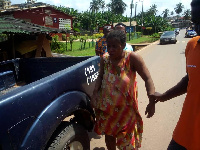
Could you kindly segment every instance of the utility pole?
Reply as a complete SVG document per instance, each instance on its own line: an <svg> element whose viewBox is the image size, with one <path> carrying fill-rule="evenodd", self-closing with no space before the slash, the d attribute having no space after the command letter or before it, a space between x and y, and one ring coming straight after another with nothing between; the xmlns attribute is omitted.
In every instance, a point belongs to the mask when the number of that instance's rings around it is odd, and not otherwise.
<svg viewBox="0 0 200 150"><path fill-rule="evenodd" d="M137 1L135 4L135 22L136 20L136 13L137 5Z"/></svg>
<svg viewBox="0 0 200 150"><path fill-rule="evenodd" d="M142 27L143 25L143 0L142 1Z"/></svg>
<svg viewBox="0 0 200 150"><path fill-rule="evenodd" d="M141 0L142 4L142 16L141 21L142 23L141 22L142 29L141 30L143 35L143 0Z"/></svg>
<svg viewBox="0 0 200 150"><path fill-rule="evenodd" d="M136 13L137 5L137 1L135 4L135 22L136 22ZM134 30L135 28L134 32L134 36L136 36L136 24L135 25L135 26Z"/></svg>
<svg viewBox="0 0 200 150"><path fill-rule="evenodd" d="M132 14L132 8L134 8L133 1L133 0L132 1L130 5L131 12L130 17L130 22L129 35L129 40L130 42L131 32L131 26Z"/></svg>

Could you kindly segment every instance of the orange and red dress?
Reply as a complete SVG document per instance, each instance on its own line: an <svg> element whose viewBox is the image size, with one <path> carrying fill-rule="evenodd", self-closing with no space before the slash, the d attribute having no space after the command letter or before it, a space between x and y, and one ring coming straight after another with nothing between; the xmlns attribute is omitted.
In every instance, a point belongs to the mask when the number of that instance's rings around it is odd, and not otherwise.
<svg viewBox="0 0 200 150"><path fill-rule="evenodd" d="M107 49L107 46L106 37L104 36L102 37L101 38L97 40L95 48L96 53L99 53L99 56L102 57L103 55L103 53L104 55Z"/></svg>
<svg viewBox="0 0 200 150"><path fill-rule="evenodd" d="M132 146L133 148L137 148L141 147L142 136L143 128L143 124L142 119L138 110L137 91L136 72L131 71L130 66L130 52L125 51L125 56L120 62L118 67L113 66L109 58L109 54L107 53L103 55L104 63L104 73L101 87L99 93L98 91L99 97L96 109L95 108L96 117L95 132L98 134L103 134L110 135L116 137L117 141L117 145L119 149L126 149L126 146Z"/></svg>

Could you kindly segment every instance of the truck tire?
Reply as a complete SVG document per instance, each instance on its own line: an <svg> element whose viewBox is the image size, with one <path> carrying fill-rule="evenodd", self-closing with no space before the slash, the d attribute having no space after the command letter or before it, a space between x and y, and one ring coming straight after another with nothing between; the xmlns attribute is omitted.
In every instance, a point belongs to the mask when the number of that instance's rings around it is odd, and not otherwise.
<svg viewBox="0 0 200 150"><path fill-rule="evenodd" d="M90 142L87 131L80 125L76 123L64 122L63 122L64 124L61 128L54 133L51 139L47 145L47 149L50 150L90 150Z"/></svg>

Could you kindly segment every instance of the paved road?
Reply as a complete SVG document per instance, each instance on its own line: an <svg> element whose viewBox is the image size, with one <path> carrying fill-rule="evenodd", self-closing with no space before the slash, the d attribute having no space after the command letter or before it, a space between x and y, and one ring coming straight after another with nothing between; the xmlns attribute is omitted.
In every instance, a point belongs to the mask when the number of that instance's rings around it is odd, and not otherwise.
<svg viewBox="0 0 200 150"><path fill-rule="evenodd" d="M148 67L154 81L155 86L157 91L161 93L168 89L177 83L186 74L185 67L185 57L184 53L186 45L190 38L184 38L185 30L181 30L180 34L177 37L177 44L159 45L159 41L137 52L139 54L142 56L145 62ZM144 114L146 106L148 103L148 99L146 95L146 92L143 80L142 80L138 74L138 83L139 95L138 99L139 103L139 110L143 119L144 125L144 129L142 146L139 150L166 150L169 143L171 139L172 134L178 120L182 107L185 95L177 97L170 101L163 103L156 103L156 112L154 116L150 119L146 118L145 114ZM98 136L91 132L91 150L102 150L106 149L104 140L104 136Z"/></svg>

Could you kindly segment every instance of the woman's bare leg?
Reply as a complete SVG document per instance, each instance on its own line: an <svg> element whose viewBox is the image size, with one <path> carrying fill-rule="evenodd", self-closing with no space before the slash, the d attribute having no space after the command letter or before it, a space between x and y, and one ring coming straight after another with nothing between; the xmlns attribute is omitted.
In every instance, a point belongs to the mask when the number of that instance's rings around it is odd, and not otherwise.
<svg viewBox="0 0 200 150"><path fill-rule="evenodd" d="M106 135L105 134L105 139L106 145L108 150L116 150L116 138L112 136Z"/></svg>

